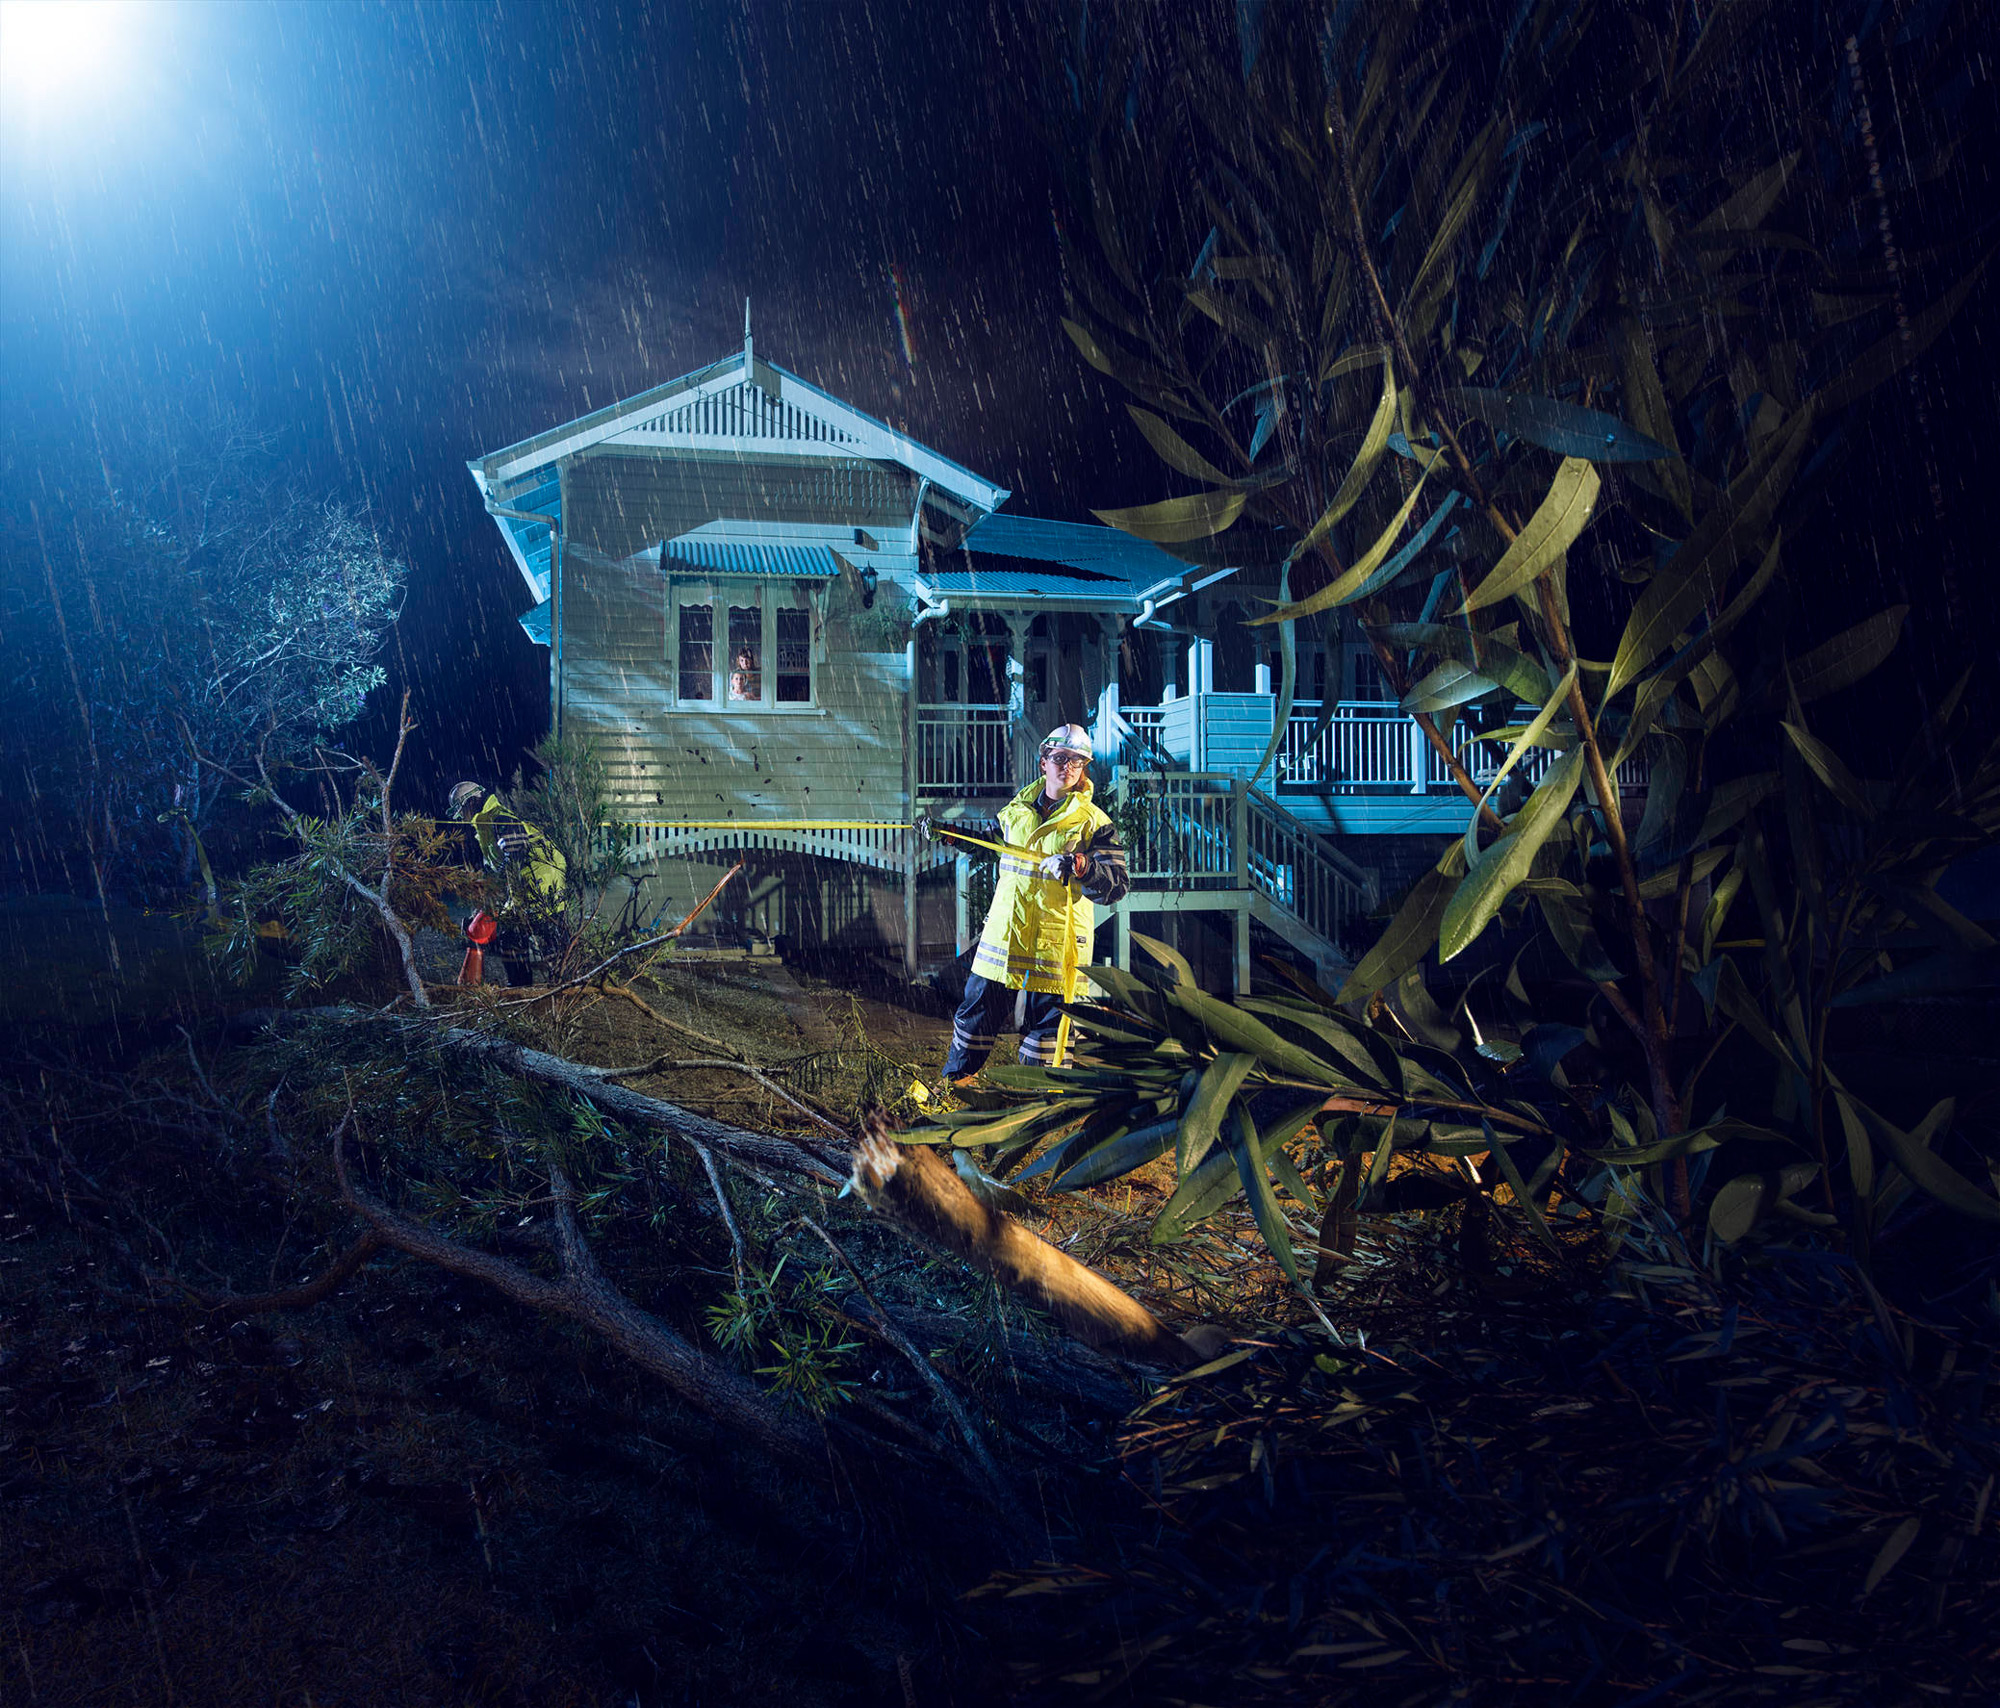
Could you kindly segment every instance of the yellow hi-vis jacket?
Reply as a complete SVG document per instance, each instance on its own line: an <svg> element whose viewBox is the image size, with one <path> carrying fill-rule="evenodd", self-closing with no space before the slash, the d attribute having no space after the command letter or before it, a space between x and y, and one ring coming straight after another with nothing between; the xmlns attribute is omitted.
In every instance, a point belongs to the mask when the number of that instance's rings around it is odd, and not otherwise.
<svg viewBox="0 0 2000 1708"><path fill-rule="evenodd" d="M1040 877L1035 864L1012 853L1000 856L998 883L973 962L974 973L1007 988L1068 996L1075 969L1089 965L1094 914L1079 885ZM1039 777L1022 789L998 815L1002 841L1046 856L1082 848L1113 821L1093 803L1093 788L1087 777L1044 819L1036 808L1045 786Z"/></svg>
<svg viewBox="0 0 2000 1708"><path fill-rule="evenodd" d="M471 819L486 865L509 880L506 906L538 913L554 907L562 898L566 876L566 858L540 831L528 825L505 807L498 793L490 793ZM500 845L503 838L524 840L525 846L518 858L510 859Z"/></svg>

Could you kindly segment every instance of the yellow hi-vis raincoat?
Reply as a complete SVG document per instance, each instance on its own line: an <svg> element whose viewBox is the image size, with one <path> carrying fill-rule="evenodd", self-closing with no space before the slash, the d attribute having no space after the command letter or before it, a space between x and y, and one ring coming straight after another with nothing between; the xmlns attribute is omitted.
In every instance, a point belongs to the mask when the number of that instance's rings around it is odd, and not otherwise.
<svg viewBox="0 0 2000 1708"><path fill-rule="evenodd" d="M1011 852L1000 857L998 882L973 963L973 972L1007 988L1069 996L1076 968L1089 965L1094 914L1079 885L1040 877L1035 864ZM1093 788L1087 777L1044 819L1036 808L1045 788L1039 776L1020 791L998 815L1002 841L1044 856L1080 849L1113 821L1093 803Z"/></svg>
<svg viewBox="0 0 2000 1708"><path fill-rule="evenodd" d="M527 825L506 807L497 793L490 793L471 819L487 866L508 877L508 899L504 905L537 913L553 908L562 898L566 876L566 859L539 830ZM502 838L522 838L526 842L522 857L516 860L507 859L501 845Z"/></svg>

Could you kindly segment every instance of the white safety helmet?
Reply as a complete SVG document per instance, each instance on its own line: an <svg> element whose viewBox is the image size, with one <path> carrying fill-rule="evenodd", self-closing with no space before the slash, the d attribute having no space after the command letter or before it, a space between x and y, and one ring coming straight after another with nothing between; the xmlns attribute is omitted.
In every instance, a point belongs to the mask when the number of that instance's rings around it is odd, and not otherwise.
<svg viewBox="0 0 2000 1708"><path fill-rule="evenodd" d="M1086 729L1074 723L1065 723L1050 731L1040 743L1040 756L1045 759L1054 753L1072 753L1088 761L1094 758L1092 738Z"/></svg>

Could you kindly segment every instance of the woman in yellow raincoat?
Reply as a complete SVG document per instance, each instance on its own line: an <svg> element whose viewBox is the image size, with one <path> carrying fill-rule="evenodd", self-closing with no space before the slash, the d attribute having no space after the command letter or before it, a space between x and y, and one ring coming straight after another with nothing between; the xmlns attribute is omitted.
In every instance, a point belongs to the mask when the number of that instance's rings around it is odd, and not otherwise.
<svg viewBox="0 0 2000 1708"><path fill-rule="evenodd" d="M1022 788L991 824L961 827L1026 852L1001 855L999 878L963 998L954 1018L952 1044L943 1070L947 1079L968 1080L983 1067L1020 991L1027 992L1018 1057L1025 1065L1055 1065L1062 1001L1075 990L1077 969L1089 965L1093 916L1090 904L1111 905L1129 891L1125 854L1110 818L1094 804L1088 769L1092 751L1089 733L1074 723L1052 730L1041 745L1042 776ZM949 828L921 818L918 825L928 836Z"/></svg>

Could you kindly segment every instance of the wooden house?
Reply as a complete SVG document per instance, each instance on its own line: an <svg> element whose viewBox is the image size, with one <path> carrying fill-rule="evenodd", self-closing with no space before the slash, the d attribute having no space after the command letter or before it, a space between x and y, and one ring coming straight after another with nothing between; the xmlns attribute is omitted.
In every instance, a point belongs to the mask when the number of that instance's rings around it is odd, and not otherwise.
<svg viewBox="0 0 2000 1708"><path fill-rule="evenodd" d="M1088 724L1099 747L1098 788L1125 802L1133 836L1134 894L1107 923L1102 952L1125 959L1133 917L1218 915L1236 983L1247 981L1253 931L1335 973L1379 897L1368 855L1400 838L1425 848L1464 824L1465 804L1394 705L1381 703L1359 642L1303 654L1295 706L1272 765L1250 786L1275 727L1272 659L1240 619L1271 593L1269 573L1195 567L1115 529L1012 514L1001 487L757 354L747 334L743 348L704 368L469 463L471 473L535 604L520 620L550 655L551 721L593 742L608 764L615 810L635 827L634 859L650 911L673 907L706 890L719 860L747 859L752 883L727 904L731 928L749 936L894 954L911 974L966 947L979 922L978 871L906 829L917 812L992 807L1033 774L1039 736L1062 721Z"/></svg>

